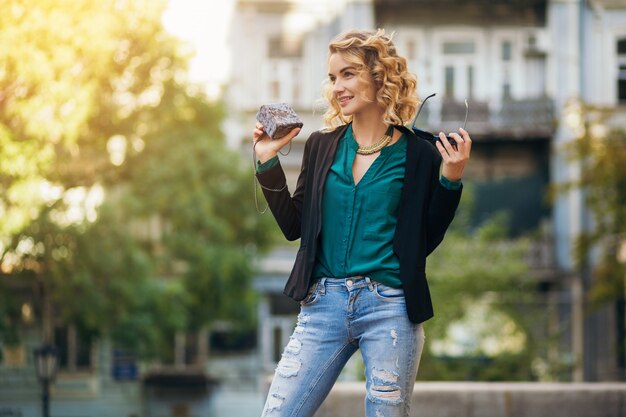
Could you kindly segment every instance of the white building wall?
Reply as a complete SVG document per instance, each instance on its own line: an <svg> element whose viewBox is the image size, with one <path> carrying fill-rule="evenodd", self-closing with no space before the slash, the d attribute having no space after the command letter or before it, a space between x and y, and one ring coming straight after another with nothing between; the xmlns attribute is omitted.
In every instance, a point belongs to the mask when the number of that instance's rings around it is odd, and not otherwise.
<svg viewBox="0 0 626 417"><path fill-rule="evenodd" d="M527 28L452 26L439 26L435 28L418 28L411 26L387 27L388 32L396 32L394 39L399 53L407 57L410 70L418 75L419 90L422 95L432 92L443 93L445 85L444 66L451 65L458 67L463 73L463 79L466 79L464 72L468 65L473 65L475 73L473 89L475 100L492 102L498 107L503 91L502 87L505 81L511 84L512 99L522 99L538 96L537 89L529 84L526 61L524 54L528 46L528 39L531 35L536 39L538 51L546 51L545 29L527 27ZM471 54L448 55L442 53L444 42L458 42L459 40L470 41L475 44L475 52ZM502 44L506 41L511 43L511 60L507 62L502 61ZM463 100L467 89L460 90L457 99Z"/></svg>
<svg viewBox="0 0 626 417"><path fill-rule="evenodd" d="M232 135L240 136L245 131L233 125L254 126L249 114L256 111L260 105L271 102L284 101L292 105L305 120L305 126L300 136L306 137L310 132L321 127L321 115L324 111L320 104L321 86L326 77L327 46L329 41L340 32L354 27L369 28L374 26L372 0L320 0L316 1L298 0L287 0L283 2L284 6L267 9L266 5L279 1L239 1L235 10L234 24L231 29L230 42L232 46L232 72L226 95L230 116L226 122L229 144L238 142ZM283 36L288 40L301 39L302 53L301 57L270 58L268 48L270 37ZM315 123L310 115L315 115L320 122ZM280 95L272 94L276 88L280 90ZM277 87L272 88L272 81L277 81Z"/></svg>
<svg viewBox="0 0 626 417"><path fill-rule="evenodd" d="M554 182L558 183L576 180L580 174L580 168L575 164L567 163L563 157L563 152L569 142L576 138L580 126L576 125L576 118L569 115L566 106L571 100L580 100L588 104L603 106L617 106L617 40L621 37L626 37L626 3L622 9L605 9L597 2L580 2L583 0L552 0L549 6L548 23L550 52L548 60L548 93L555 101L559 120L558 129L554 137L552 176ZM557 241L557 258L559 265L567 270L574 268L573 247L576 237L582 232L587 216L582 193L578 190L567 193L556 201L553 216Z"/></svg>
<svg viewBox="0 0 626 417"><path fill-rule="evenodd" d="M557 116L561 121L558 125L553 144L552 182L559 183L575 181L580 177L580 167L576 164L568 163L565 159L563 153L568 143L576 138L578 127L572 114L565 105L581 98L581 43L580 22L582 9L580 0L554 0L549 3L548 14L548 25L553 46L548 61L548 90L556 105ZM578 189L564 194L556 200L553 213L556 242L556 257L558 265L566 270L571 270L575 267L572 251L576 236L580 235L583 218L582 194Z"/></svg>
<svg viewBox="0 0 626 417"><path fill-rule="evenodd" d="M617 94L618 63L617 56L617 40L626 38L626 1L623 9L607 9L597 2L590 2L592 7L584 16L583 25L585 31L583 39L585 54L583 62L583 98L587 103L602 106L614 106L618 105Z"/></svg>

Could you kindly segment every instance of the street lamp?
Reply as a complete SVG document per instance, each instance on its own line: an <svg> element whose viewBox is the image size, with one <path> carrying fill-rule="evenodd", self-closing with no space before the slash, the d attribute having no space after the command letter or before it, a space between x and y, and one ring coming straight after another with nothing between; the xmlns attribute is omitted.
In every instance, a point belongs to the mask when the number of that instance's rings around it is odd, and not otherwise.
<svg viewBox="0 0 626 417"><path fill-rule="evenodd" d="M49 389L50 383L54 380L57 369L58 355L56 347L48 344L45 344L34 350L35 366L37 377L43 388L42 397L42 413L43 417L49 417Z"/></svg>

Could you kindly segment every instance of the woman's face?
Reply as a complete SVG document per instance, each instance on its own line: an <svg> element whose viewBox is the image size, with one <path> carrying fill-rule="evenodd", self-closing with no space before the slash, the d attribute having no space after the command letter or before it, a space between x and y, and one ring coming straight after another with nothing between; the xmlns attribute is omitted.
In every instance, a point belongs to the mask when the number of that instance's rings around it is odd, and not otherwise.
<svg viewBox="0 0 626 417"><path fill-rule="evenodd" d="M340 53L334 53L330 56L328 65L329 69L329 78L333 88L333 96L339 105L344 116L353 116L370 109L374 109L378 107L376 100L376 91L374 83L369 74L365 75L369 83L364 82L359 76L355 66L344 59Z"/></svg>

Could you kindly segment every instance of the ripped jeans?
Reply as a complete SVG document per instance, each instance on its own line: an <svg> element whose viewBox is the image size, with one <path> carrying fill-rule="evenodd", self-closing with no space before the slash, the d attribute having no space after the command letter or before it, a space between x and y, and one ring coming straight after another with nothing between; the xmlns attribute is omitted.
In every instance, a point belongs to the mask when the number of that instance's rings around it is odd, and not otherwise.
<svg viewBox="0 0 626 417"><path fill-rule="evenodd" d="M301 303L301 309L295 329L277 367L263 411L263 417L312 417L328 394L348 360L357 350L361 350L365 368L366 390L365 417L408 417L413 388L424 343L423 325L410 322L407 316L403 290L389 287L365 277L341 278L322 278L312 285L308 295Z"/></svg>

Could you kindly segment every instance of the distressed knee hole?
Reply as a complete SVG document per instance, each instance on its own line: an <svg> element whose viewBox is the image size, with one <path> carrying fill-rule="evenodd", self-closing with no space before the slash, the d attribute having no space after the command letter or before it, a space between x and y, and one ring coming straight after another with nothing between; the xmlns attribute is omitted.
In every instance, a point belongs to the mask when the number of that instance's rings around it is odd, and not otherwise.
<svg viewBox="0 0 626 417"><path fill-rule="evenodd" d="M397 385L372 385L368 393L368 397L375 403L394 404L400 404L402 399L401 396L401 388Z"/></svg>
<svg viewBox="0 0 626 417"><path fill-rule="evenodd" d="M298 334L300 334L304 333L305 327L307 323L308 323L310 319L310 315L300 313L302 314L298 314L296 327L294 332Z"/></svg>
<svg viewBox="0 0 626 417"><path fill-rule="evenodd" d="M396 373L384 370L372 369L372 380L368 392L368 396L370 400L376 403L393 404L397 404L401 403L402 397L402 393L398 383L399 376Z"/></svg>
<svg viewBox="0 0 626 417"><path fill-rule="evenodd" d="M285 399L285 398L275 393L268 397L268 399L267 412L276 411L280 410L281 407Z"/></svg>
<svg viewBox="0 0 626 417"><path fill-rule="evenodd" d="M300 351L302 347L302 343L296 338L292 337L289 342L285 349L285 352L288 353L295 355L299 354Z"/></svg>
<svg viewBox="0 0 626 417"><path fill-rule="evenodd" d="M310 318L310 315L308 314L302 314L302 313L298 315L297 320L297 324L300 325L304 325L309 322Z"/></svg>
<svg viewBox="0 0 626 417"><path fill-rule="evenodd" d="M277 371L280 376L287 378L296 376L301 367L301 362L297 358L287 357L283 357L280 361L278 365Z"/></svg>
<svg viewBox="0 0 626 417"><path fill-rule="evenodd" d="M381 370L374 368L372 371L372 377L373 381L379 380L382 384L388 382L393 383L397 383L399 378L399 374L389 371L385 370Z"/></svg>

